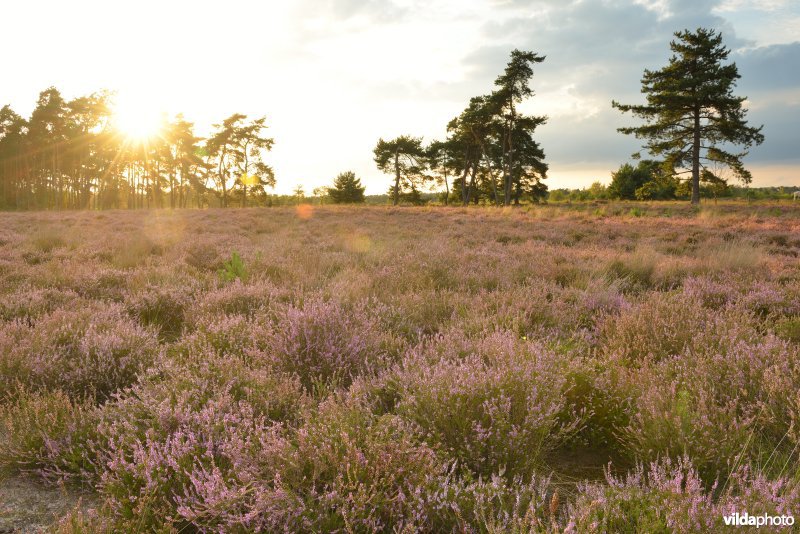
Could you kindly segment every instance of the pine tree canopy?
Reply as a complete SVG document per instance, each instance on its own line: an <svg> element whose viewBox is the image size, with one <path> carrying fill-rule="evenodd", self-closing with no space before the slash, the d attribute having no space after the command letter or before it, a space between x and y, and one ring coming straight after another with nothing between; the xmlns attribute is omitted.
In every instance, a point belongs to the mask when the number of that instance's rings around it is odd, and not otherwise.
<svg viewBox="0 0 800 534"><path fill-rule="evenodd" d="M701 178L714 176L719 180L719 170L728 167L745 185L753 179L741 161L751 147L762 143L764 139L760 129L748 126L746 120L745 97L734 96L733 90L740 76L735 63L725 64L730 52L722 43L722 36L713 30L699 28L693 32L686 30L674 34L676 39L669 44L673 53L667 66L657 71L646 70L641 81L647 104L641 105L627 105L613 101L612 106L623 112L629 112L645 121L643 126L618 128L621 133L634 135L647 141L644 148L651 154L664 162L664 169L675 175L691 173L692 203L699 203L699 185Z"/></svg>
<svg viewBox="0 0 800 534"><path fill-rule="evenodd" d="M348 171L340 174L335 178L333 186L328 189L328 194L334 203L362 203L365 201L364 194L365 188L360 181L352 171Z"/></svg>

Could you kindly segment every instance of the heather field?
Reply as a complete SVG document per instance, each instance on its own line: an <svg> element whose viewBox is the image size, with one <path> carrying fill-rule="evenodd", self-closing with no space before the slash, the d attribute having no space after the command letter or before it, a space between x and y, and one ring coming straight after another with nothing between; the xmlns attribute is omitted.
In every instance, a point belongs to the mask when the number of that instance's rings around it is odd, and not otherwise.
<svg viewBox="0 0 800 534"><path fill-rule="evenodd" d="M233 210L0 213L0 470L3 484L46 500L65 499L50 530L67 532L721 532L726 514L800 514L800 203L690 205L667 203L591 203L514 208L365 208L311 207ZM0 503L0 522L23 529L22 511Z"/></svg>

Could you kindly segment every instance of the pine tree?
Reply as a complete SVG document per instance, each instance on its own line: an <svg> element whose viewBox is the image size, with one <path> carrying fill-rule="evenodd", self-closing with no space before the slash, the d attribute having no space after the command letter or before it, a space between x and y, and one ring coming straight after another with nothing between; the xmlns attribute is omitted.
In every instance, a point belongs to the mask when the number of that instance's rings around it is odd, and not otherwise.
<svg viewBox="0 0 800 534"><path fill-rule="evenodd" d="M335 178L333 186L328 189L328 195L334 203L363 203L365 200L364 196L365 188L360 181L352 171L348 171L340 174Z"/></svg>
<svg viewBox="0 0 800 534"><path fill-rule="evenodd" d="M700 28L693 32L686 30L674 34L677 39L669 44L673 54L667 66L657 71L645 70L642 80L642 93L646 94L647 105L626 105L613 101L612 106L623 112L629 112L645 120L644 126L618 128L621 133L634 135L638 138L647 140L646 150L663 160L665 169L675 175L691 173L692 204L700 203L700 177L713 175L712 166L723 165L729 167L744 184L749 184L753 177L744 167L741 161L750 147L763 143L762 127L755 128L747 126L743 104L747 97L735 97L732 92L740 75L735 63L724 64L731 51L722 45L722 36L713 30ZM730 152L733 145L743 146L742 152Z"/></svg>
<svg viewBox="0 0 800 534"><path fill-rule="evenodd" d="M422 143L422 139L405 135L403 135L389 141L384 141L381 137L373 151L374 155L374 160L379 170L388 173L394 173L394 183L390 191L393 198L393 204L398 205L402 194L410 191L413 195L428 178L424 173L426 161L426 155Z"/></svg>

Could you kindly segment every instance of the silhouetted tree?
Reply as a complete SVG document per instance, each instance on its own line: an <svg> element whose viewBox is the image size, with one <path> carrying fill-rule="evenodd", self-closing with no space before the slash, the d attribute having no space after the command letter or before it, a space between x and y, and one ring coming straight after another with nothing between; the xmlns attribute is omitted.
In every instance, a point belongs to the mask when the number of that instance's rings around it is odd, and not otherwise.
<svg viewBox="0 0 800 534"><path fill-rule="evenodd" d="M401 197L401 193L408 192L413 200L419 196L419 188L427 179L424 173L425 165L425 151L422 146L422 139L403 135L389 141L379 140L374 150L374 160L379 170L396 175L391 191L394 205L398 205Z"/></svg>

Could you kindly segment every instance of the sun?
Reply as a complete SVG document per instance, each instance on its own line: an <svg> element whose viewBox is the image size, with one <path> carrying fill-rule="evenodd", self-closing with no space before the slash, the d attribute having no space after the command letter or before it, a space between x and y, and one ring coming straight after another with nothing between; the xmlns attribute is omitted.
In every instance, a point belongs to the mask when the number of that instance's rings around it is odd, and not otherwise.
<svg viewBox="0 0 800 534"><path fill-rule="evenodd" d="M127 97L118 99L114 106L113 121L116 129L130 141L139 142L147 141L156 137L161 133L164 121L163 114L150 103L143 99Z"/></svg>

